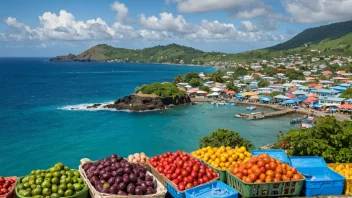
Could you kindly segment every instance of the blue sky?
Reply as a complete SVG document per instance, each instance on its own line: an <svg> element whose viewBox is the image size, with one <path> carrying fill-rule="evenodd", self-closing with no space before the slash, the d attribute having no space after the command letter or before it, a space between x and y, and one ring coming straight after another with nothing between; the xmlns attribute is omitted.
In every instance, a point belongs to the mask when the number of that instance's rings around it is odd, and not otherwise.
<svg viewBox="0 0 352 198"><path fill-rule="evenodd" d="M26 56L47 57L72 53L77 54L97 44L104 43L117 47L132 48L142 48L173 43L194 47L206 51L218 51L234 53L271 46L286 41L305 29L335 22L352 20L352 0L148 0L121 0L117 1L107 0L102 1L92 0L38 0L34 1L22 0L2 0L0 4L0 56Z"/></svg>

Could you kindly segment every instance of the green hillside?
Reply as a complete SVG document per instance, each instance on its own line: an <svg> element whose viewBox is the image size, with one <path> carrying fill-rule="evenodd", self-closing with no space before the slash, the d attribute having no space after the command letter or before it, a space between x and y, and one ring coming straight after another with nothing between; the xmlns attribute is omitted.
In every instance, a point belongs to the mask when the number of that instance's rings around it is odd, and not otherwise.
<svg viewBox="0 0 352 198"><path fill-rule="evenodd" d="M149 48L134 50L135 49L116 48L105 44L101 44L93 47L76 56L70 54L67 56L59 56L51 59L50 61L122 61L143 62L166 63L203 64L208 64L213 61L218 62L230 61L235 62L239 62L252 61L262 59L269 59L275 57L282 57L293 54L316 55L334 55L351 56L352 52L351 43L352 45L352 20L346 22L336 23L308 29L299 34L288 41L272 47L235 54L229 54L217 52L206 52L189 47L174 44L170 44L166 46L157 46Z"/></svg>

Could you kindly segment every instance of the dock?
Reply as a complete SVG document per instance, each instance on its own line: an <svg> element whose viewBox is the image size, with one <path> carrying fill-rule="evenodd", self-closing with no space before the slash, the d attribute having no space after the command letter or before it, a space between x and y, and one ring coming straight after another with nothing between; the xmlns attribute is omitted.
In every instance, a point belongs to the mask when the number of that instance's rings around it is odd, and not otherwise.
<svg viewBox="0 0 352 198"><path fill-rule="evenodd" d="M294 109L287 108L283 108L276 111L268 113L256 114L240 114L242 118L250 120L264 119L267 118L275 117L284 115L296 112L296 110Z"/></svg>

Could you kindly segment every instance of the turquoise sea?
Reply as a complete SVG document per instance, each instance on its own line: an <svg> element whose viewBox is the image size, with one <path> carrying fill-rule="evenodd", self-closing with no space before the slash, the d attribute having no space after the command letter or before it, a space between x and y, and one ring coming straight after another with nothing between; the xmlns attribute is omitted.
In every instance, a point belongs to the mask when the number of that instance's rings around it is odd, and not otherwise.
<svg viewBox="0 0 352 198"><path fill-rule="evenodd" d="M175 151L179 149L189 152L196 149L200 138L219 128L227 128L237 131L243 136L251 140L257 146L275 142L279 130L286 131L290 128L296 127L289 124L289 120L294 116L256 121L250 121L234 118L235 113L247 112L245 106L223 106L217 107L207 103L191 106L180 106L170 110L139 113L132 113L117 111L104 111L70 110L71 107L81 108L88 103L96 103L109 102L133 92L135 87L145 83L171 81L173 77L180 73L184 74L191 71L202 72L211 72L216 70L212 67L197 67L155 64L119 63L56 63L48 62L48 58L0 58L0 175L26 175L33 169L45 169L58 162L62 162L73 168L78 168L80 158L99 159L114 153L124 156L137 152L145 152L149 157L168 151ZM270 111L270 109L258 109L258 111Z"/></svg>

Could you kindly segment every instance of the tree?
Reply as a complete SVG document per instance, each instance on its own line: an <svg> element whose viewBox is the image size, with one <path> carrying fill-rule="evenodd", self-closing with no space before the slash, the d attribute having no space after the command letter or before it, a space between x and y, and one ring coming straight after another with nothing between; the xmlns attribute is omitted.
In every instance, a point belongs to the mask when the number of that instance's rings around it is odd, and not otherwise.
<svg viewBox="0 0 352 198"><path fill-rule="evenodd" d="M320 156L324 158L326 162L331 163L339 162L338 163L352 162L352 122L347 120L343 121L339 121L333 116L327 116L323 117L319 117L316 121L314 127L307 129L291 129L285 136L282 132L278 138L278 142L276 143L276 147L280 147L287 150L288 155L293 156Z"/></svg>
<svg viewBox="0 0 352 198"><path fill-rule="evenodd" d="M207 86L201 86L200 85L199 90L205 91L209 93L210 92L210 88Z"/></svg>
<svg viewBox="0 0 352 198"><path fill-rule="evenodd" d="M352 98L352 88L347 88L347 89L343 91L343 93L339 96L342 98Z"/></svg>
<svg viewBox="0 0 352 198"><path fill-rule="evenodd" d="M197 72L189 72L191 73L187 73L184 78L185 80L185 82L189 82L192 78L199 78L199 76Z"/></svg>
<svg viewBox="0 0 352 198"><path fill-rule="evenodd" d="M154 83L147 85L145 84L140 87L136 88L135 91L136 93L141 92L145 94L154 94L161 97L165 98L166 97L173 97L171 98L180 97L185 97L186 95L186 93L185 92L178 89L174 84L170 83L165 83L163 84L155 82L156 83Z"/></svg>
<svg viewBox="0 0 352 198"><path fill-rule="evenodd" d="M219 129L216 131L211 133L210 136L207 136L200 139L199 147L202 148L209 146L213 147L228 146L234 148L237 146L244 146L248 149L246 150L250 150L254 149L254 145L248 140L240 136L240 134L234 131L229 130L225 129Z"/></svg>
<svg viewBox="0 0 352 198"><path fill-rule="evenodd" d="M270 96L273 97L274 97L281 94L281 95L285 95L285 93L283 92L282 92L275 91L271 92Z"/></svg>
<svg viewBox="0 0 352 198"><path fill-rule="evenodd" d="M235 86L233 82L233 80L231 80L226 84L226 88L229 90L235 91L237 94L240 90L239 89L239 87Z"/></svg>
<svg viewBox="0 0 352 198"><path fill-rule="evenodd" d="M270 82L266 80L263 80L258 83L258 87L263 88L261 87L266 87L270 85Z"/></svg>
<svg viewBox="0 0 352 198"><path fill-rule="evenodd" d="M275 68L271 67L268 67L263 69L263 73L267 75L268 76L273 76L277 74L277 70Z"/></svg>
<svg viewBox="0 0 352 198"><path fill-rule="evenodd" d="M289 79L290 80L304 80L305 78L305 76L304 76L302 71L298 71L293 69L290 69L286 70L286 75Z"/></svg>
<svg viewBox="0 0 352 198"><path fill-rule="evenodd" d="M188 82L189 84L189 85L193 86L191 87L196 87L200 85L200 81L199 78L193 78Z"/></svg>
<svg viewBox="0 0 352 198"><path fill-rule="evenodd" d="M223 81L223 80L220 74L218 73L220 72L213 72L210 76L210 78L212 81L222 83Z"/></svg>
<svg viewBox="0 0 352 198"><path fill-rule="evenodd" d="M182 74L178 74L174 79L174 83L176 84L184 82L184 78Z"/></svg>

